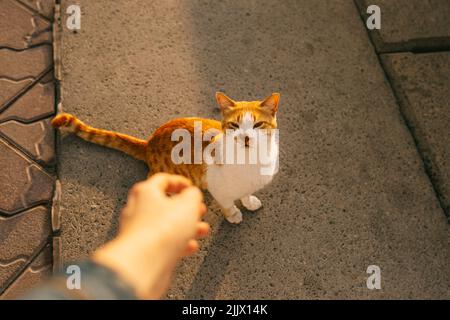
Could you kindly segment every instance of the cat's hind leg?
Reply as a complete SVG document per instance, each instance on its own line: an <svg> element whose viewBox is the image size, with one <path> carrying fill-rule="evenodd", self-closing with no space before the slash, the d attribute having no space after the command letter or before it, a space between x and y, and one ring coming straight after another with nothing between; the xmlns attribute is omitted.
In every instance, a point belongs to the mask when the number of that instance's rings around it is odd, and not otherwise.
<svg viewBox="0 0 450 320"><path fill-rule="evenodd" d="M262 203L261 202L257 197L252 195L248 195L240 199L243 206L250 211L255 211L262 207Z"/></svg>

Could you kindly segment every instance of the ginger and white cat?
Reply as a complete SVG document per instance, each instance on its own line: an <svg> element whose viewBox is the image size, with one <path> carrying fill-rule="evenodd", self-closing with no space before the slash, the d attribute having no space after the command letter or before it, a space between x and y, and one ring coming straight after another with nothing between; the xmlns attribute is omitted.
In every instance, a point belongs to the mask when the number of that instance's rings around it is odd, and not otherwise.
<svg viewBox="0 0 450 320"><path fill-rule="evenodd" d="M279 93L274 93L262 101L235 101L221 93L216 93L216 99L222 114L222 121L199 118L181 118L172 120L164 124L155 131L147 141L135 138L124 134L98 129L88 126L72 115L65 113L57 115L52 121L53 126L59 128L63 131L73 133L85 140L94 143L121 151L139 160L146 162L150 170L149 175L159 172L164 172L182 175L190 179L196 186L209 191L222 208L225 218L232 223L240 223L242 219L242 213L235 205L235 200L241 200L243 206L253 212L262 206L261 201L252 194L261 189L271 181L278 168L278 142L276 134L277 126L276 115L279 103ZM220 161L198 163L194 162L175 164L172 152L178 141L172 141L172 135L175 130L180 129L187 130L192 138L191 146L194 146L194 126L200 123L202 134L213 128L218 133L212 140L201 142L203 149L211 144L219 144L225 141L234 141L233 154L246 154L245 161L240 163L225 161L230 148L220 149ZM266 150L266 158L263 163L259 157L256 161L249 161L251 152L262 147ZM269 139L257 139L262 134Z"/></svg>

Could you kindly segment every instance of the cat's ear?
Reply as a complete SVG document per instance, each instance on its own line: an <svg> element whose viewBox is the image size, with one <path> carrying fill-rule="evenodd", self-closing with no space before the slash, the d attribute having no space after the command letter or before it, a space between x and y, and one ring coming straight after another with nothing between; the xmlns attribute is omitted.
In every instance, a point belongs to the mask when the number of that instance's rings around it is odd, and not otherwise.
<svg viewBox="0 0 450 320"><path fill-rule="evenodd" d="M216 100L221 111L225 111L226 109L234 107L236 105L235 101L230 98L223 93L221 92L217 92L216 95Z"/></svg>
<svg viewBox="0 0 450 320"><path fill-rule="evenodd" d="M261 102L260 107L264 109L269 110L273 115L277 112L279 104L280 96L280 94L278 93L273 93Z"/></svg>

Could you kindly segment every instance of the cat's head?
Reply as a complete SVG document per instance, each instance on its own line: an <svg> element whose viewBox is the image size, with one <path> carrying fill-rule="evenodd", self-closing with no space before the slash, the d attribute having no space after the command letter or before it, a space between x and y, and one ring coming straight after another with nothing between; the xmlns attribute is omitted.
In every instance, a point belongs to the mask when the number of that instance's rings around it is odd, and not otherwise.
<svg viewBox="0 0 450 320"><path fill-rule="evenodd" d="M263 130L268 133L277 128L277 121L276 117L279 103L280 96L277 92L272 94L263 100L259 101L235 101L224 94L220 92L216 93L217 102L222 114L222 128L225 132L234 131L237 136L241 137L246 147L249 147L249 138L259 130Z"/></svg>
<svg viewBox="0 0 450 320"><path fill-rule="evenodd" d="M276 129L277 125L276 116L279 104L280 95L277 92L272 94L263 100L259 101L235 101L219 91L216 95L216 100L222 113L222 125L223 129L230 129L234 130L239 129L243 130L252 129Z"/></svg>

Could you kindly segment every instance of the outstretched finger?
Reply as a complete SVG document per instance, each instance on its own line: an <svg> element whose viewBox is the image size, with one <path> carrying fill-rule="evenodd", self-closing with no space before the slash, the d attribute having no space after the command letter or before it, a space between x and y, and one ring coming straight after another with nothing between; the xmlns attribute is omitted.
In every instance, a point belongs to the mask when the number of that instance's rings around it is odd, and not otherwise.
<svg viewBox="0 0 450 320"><path fill-rule="evenodd" d="M207 211L207 208L205 203L202 203L200 207L200 215L201 217L205 215Z"/></svg>
<svg viewBox="0 0 450 320"><path fill-rule="evenodd" d="M190 240L189 240L187 245L183 254L183 256L190 256L199 251L200 246L197 240L192 239Z"/></svg>
<svg viewBox="0 0 450 320"><path fill-rule="evenodd" d="M207 236L210 231L210 227L209 223L205 222L200 222L197 224L197 228L196 235L198 238L202 238L206 236Z"/></svg>

